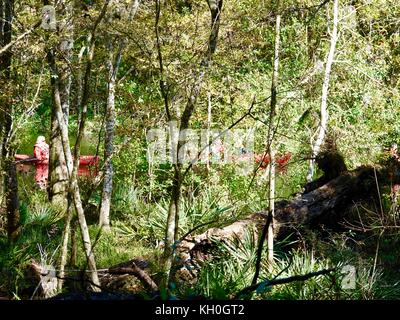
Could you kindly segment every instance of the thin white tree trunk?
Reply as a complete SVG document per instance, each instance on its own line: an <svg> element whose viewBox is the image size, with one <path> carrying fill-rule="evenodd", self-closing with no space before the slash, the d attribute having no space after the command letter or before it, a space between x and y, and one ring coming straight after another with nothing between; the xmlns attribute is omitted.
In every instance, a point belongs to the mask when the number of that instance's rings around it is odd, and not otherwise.
<svg viewBox="0 0 400 320"><path fill-rule="evenodd" d="M274 261L274 226L275 204L275 162L274 158L275 156L275 152L271 147L270 154L271 160L269 166L269 210L272 216L272 220L268 228L267 244L268 248L268 261L271 267Z"/></svg>
<svg viewBox="0 0 400 320"><path fill-rule="evenodd" d="M311 158L309 162L309 167L307 175L307 182L311 182L313 178L314 173L315 161L315 157L317 156L324 141L327 130L328 116L327 103L329 87L330 75L331 69L333 62L338 36L338 12L339 0L335 0L333 6L333 28L331 36L330 45L330 49L326 61L325 73L322 91L320 114L320 124L317 130L317 137L312 147Z"/></svg>
<svg viewBox="0 0 400 320"><path fill-rule="evenodd" d="M268 237L267 241L268 249L268 260L272 266L273 262L274 250L274 243L273 239L274 229L273 220L274 222L275 200L275 152L273 146L273 136L272 132L274 131L274 118L276 113L277 97L277 90L279 71L279 61L280 39L280 28L281 16L279 12L279 2L277 6L277 11L275 31L273 73L272 77L271 90L271 110L270 117L269 140L269 154L270 158L269 171L269 210L272 217L272 221L268 229Z"/></svg>
<svg viewBox="0 0 400 320"><path fill-rule="evenodd" d="M109 39L108 42L109 57L107 63L109 76L108 87L108 95L107 102L106 119L105 142L105 159L112 155L114 147L113 142L114 138L115 116L115 91L116 73L117 65L114 69L111 39ZM110 160L105 167L104 182L103 184L102 197L99 218L99 225L104 231L108 231L110 228L110 210L112 190L113 170L112 162Z"/></svg>

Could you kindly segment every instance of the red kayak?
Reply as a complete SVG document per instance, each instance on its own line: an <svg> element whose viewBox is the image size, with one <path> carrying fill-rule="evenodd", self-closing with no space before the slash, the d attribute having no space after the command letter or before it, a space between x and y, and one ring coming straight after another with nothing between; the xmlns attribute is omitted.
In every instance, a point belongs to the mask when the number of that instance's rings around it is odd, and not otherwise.
<svg viewBox="0 0 400 320"><path fill-rule="evenodd" d="M98 156L80 156L80 160L79 165L82 166L86 166L97 165L99 163L100 157Z"/></svg>
<svg viewBox="0 0 400 320"><path fill-rule="evenodd" d="M78 175L82 175L86 176L93 175L97 175L98 170L98 166L100 158L99 156L93 156L88 155L84 156L80 156L80 159L78 171ZM37 165L39 161L38 159L32 156L21 154L16 154L15 159L19 169L22 171L28 171L31 165Z"/></svg>

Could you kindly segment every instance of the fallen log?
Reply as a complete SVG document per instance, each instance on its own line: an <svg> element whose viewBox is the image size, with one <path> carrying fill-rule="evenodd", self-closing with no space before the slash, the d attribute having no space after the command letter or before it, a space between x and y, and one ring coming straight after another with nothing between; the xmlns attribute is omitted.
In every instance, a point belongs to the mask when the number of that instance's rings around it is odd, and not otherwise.
<svg viewBox="0 0 400 320"><path fill-rule="evenodd" d="M96 300L109 299L123 299L140 298L140 294L145 292L150 296L155 296L158 292L158 287L148 273L149 263L144 259L139 257L113 266L106 269L99 269L100 289L106 293L94 292L90 292L89 285L92 284L85 270L69 269L63 278L65 285L70 291L68 294L57 295L57 282L60 278L56 274L55 266L46 266L32 260L25 271L25 278L29 285L26 289L25 295L32 299L47 299L49 298L67 300L75 298L78 299L92 299ZM80 294L83 297L79 298Z"/></svg>
<svg viewBox="0 0 400 320"><path fill-rule="evenodd" d="M149 263L144 259L140 257L118 264L107 269L99 270L99 277L102 289L111 290L121 292L138 294L142 292L147 292L151 294L158 291L158 287L148 273Z"/></svg>
<svg viewBox="0 0 400 320"><path fill-rule="evenodd" d="M377 196L376 178L380 181L385 175L384 170L377 171L374 167L363 166L351 171L347 171L316 189L302 194L290 201L284 200L276 203L274 222L274 237L279 239L289 235L293 230L303 226L314 226L320 224L333 226L341 221L355 203L364 200L368 201ZM179 270L179 277L187 281L193 279L195 271L203 261L208 260L212 255L212 251L218 242L232 241L236 238L243 239L246 232L253 232L256 239L266 221L267 211L254 213L243 219L221 228L212 228L199 235L186 237L176 247L177 259L177 265L185 266Z"/></svg>
<svg viewBox="0 0 400 320"><path fill-rule="evenodd" d="M377 193L376 178L383 176L382 172L378 172L375 168L363 166L352 171L348 171L318 188L310 192L304 194L290 201L281 201L276 204L275 221L275 237L279 238L286 235L293 230L292 227L306 225L313 226L317 224L324 224L328 226L335 226L349 211L348 209L354 206L354 203L361 201L370 201L378 197Z"/></svg>

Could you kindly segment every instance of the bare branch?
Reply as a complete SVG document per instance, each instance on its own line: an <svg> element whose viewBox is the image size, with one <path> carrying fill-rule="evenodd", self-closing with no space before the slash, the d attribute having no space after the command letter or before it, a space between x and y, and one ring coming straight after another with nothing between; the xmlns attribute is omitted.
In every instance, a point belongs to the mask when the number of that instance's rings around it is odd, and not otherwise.
<svg viewBox="0 0 400 320"><path fill-rule="evenodd" d="M265 288L277 285L285 284L298 281L305 281L311 278L319 276L328 274L336 270L337 269L334 268L330 269L324 269L316 272L312 272L307 274L301 275L297 275L286 278L271 280L266 280L250 286L243 289L236 294L234 298L237 299L241 297L242 296L247 295L262 288L265 289Z"/></svg>

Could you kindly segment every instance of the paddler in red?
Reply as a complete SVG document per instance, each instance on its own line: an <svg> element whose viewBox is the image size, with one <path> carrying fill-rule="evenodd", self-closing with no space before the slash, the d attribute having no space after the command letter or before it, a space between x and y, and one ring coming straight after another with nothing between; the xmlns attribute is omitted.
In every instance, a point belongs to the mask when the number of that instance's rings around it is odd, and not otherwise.
<svg viewBox="0 0 400 320"><path fill-rule="evenodd" d="M46 189L48 178L48 173L49 151L49 146L46 142L44 136L39 136L34 147L34 157L37 158L35 180L37 185L41 190Z"/></svg>

